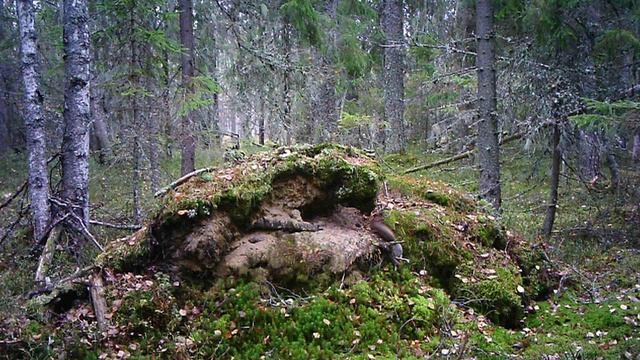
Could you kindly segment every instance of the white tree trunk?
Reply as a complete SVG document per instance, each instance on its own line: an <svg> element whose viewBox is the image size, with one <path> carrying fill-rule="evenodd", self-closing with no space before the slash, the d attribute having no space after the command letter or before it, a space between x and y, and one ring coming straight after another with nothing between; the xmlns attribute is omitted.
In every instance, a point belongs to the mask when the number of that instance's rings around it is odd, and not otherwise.
<svg viewBox="0 0 640 360"><path fill-rule="evenodd" d="M65 94L64 121L65 125L62 145L63 185L63 197L70 203L80 207L76 215L83 221L85 226L89 227L89 196L88 191L89 169L89 127L91 115L90 102L90 56L88 22L88 9L86 0L64 0L64 42L65 64Z"/></svg>
<svg viewBox="0 0 640 360"><path fill-rule="evenodd" d="M26 141L27 145L29 174L28 178L34 236L35 240L38 241L43 238L50 220L49 193L49 185L47 169L45 123L42 108L43 98L39 90L39 73L37 67L37 35L35 29L35 12L33 0L16 0L21 46L22 77L24 85L25 101L24 114L26 130Z"/></svg>

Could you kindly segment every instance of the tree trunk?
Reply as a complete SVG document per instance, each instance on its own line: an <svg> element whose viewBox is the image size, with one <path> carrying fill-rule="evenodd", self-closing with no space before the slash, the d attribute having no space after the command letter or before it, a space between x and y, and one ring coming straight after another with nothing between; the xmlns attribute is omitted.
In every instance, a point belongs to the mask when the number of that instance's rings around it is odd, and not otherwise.
<svg viewBox="0 0 640 360"><path fill-rule="evenodd" d="M259 144L264 146L265 142L265 116L266 118L265 109L265 104L266 100L262 99L264 100L261 103L261 109L259 115L258 134L259 140Z"/></svg>
<svg viewBox="0 0 640 360"><path fill-rule="evenodd" d="M499 151L496 105L496 81L495 58L495 49L493 27L493 10L491 0L478 0L476 4L476 22L477 44L478 49L476 58L478 79L478 101L479 107L478 138L477 143L480 172L479 188L481 197L489 202L499 211L501 202Z"/></svg>
<svg viewBox="0 0 640 360"><path fill-rule="evenodd" d="M640 133L636 133L634 136L633 140L632 151L632 159L635 163L636 162L640 161Z"/></svg>
<svg viewBox="0 0 640 360"><path fill-rule="evenodd" d="M98 160L101 164L105 164L109 162L112 156L111 144L109 136L109 130L107 124L107 114L104 108L104 99L101 91L92 89L91 101L92 119L92 128L95 140L95 147L98 154ZM94 90L97 94L93 94Z"/></svg>
<svg viewBox="0 0 640 360"><path fill-rule="evenodd" d="M64 199L75 207L80 207L76 214L83 222L85 227L89 228L89 195L88 191L89 171L89 127L91 114L90 103L90 64L88 20L88 8L86 0L64 0L64 41L65 63L65 97L64 120L65 124L62 147L62 165L63 171L62 186L62 194Z"/></svg>
<svg viewBox="0 0 640 360"><path fill-rule="evenodd" d="M404 116L404 55L403 0L384 0L382 6L382 28L385 34L384 61L384 110L385 128L389 126L389 130L385 132L385 150L389 152L400 152L405 150L406 146L406 138Z"/></svg>
<svg viewBox="0 0 640 360"><path fill-rule="evenodd" d="M9 68L2 58L0 61L0 154L6 151L9 147L9 103L8 99L10 95L9 88L8 90L6 75L9 74ZM0 1L0 43L3 43L6 39L4 15L4 3Z"/></svg>
<svg viewBox="0 0 640 360"><path fill-rule="evenodd" d="M35 241L39 241L44 235L50 220L49 193L49 184L47 167L46 150L45 121L42 108L43 98L39 89L39 75L37 67L37 35L35 29L35 8L32 0L16 0L21 44L21 52L22 74L25 96L25 106L24 113L26 129L29 174L28 178L29 186L29 193Z"/></svg>
<svg viewBox="0 0 640 360"><path fill-rule="evenodd" d="M9 101L6 100L10 96L4 78L4 74L8 73L9 69L5 64L0 63L0 73L2 73L0 80L0 154L1 154L8 150L10 146L9 141L9 112L8 107ZM0 36L0 43L2 39Z"/></svg>
<svg viewBox="0 0 640 360"><path fill-rule="evenodd" d="M140 224L141 220L140 190L141 174L141 159L140 140L139 138L141 129L140 124L140 117L136 92L134 91L131 97L131 120L132 128L131 130L134 134L133 138L132 171L132 187L133 215L134 225ZM138 59L138 52L136 40L133 32L135 28L134 12L135 8L135 3L131 2L130 25L130 49L131 57L129 65L129 79L131 88L140 86L136 68Z"/></svg>
<svg viewBox="0 0 640 360"><path fill-rule="evenodd" d="M193 93L193 89L192 78L194 74L194 46L193 23L193 5L192 0L179 0L180 22L180 37L182 46L184 50L181 56L182 72L182 82L185 93L185 100L189 101L189 95ZM193 122L193 115L190 110L182 119L182 131L181 129L182 145L181 174L187 174L195 170L195 156L196 140L192 126Z"/></svg>
<svg viewBox="0 0 640 360"><path fill-rule="evenodd" d="M91 123L90 149L97 151L99 163L104 164L109 162L112 156L111 145L109 134L109 129L107 125L108 119L107 111L105 109L105 98L104 91L98 81L100 78L96 65L98 62L99 54L92 46L90 49L91 63L90 67L91 75L90 93ZM90 14L90 16L95 16L95 14Z"/></svg>
<svg viewBox="0 0 640 360"><path fill-rule="evenodd" d="M160 165L159 137L160 133L159 128L159 119L163 115L159 114L156 116L152 116L148 119L149 137L150 139L148 143L150 174L151 188L154 193L160 189L161 184Z"/></svg>
<svg viewBox="0 0 640 360"><path fill-rule="evenodd" d="M600 158L599 149L600 147L597 134L595 132L587 130L579 130L579 143L580 171L583 181L596 181L600 174Z"/></svg>
<svg viewBox="0 0 640 360"><path fill-rule="evenodd" d="M609 167L611 178L610 184L612 191L617 192L618 191L621 179L620 168L617 160L615 155L612 150L607 147L606 162L608 169Z"/></svg>
<svg viewBox="0 0 640 360"><path fill-rule="evenodd" d="M142 219L141 212L140 194L141 172L141 153L139 135L135 133L133 140L133 173L132 180L133 210L133 219L135 225L139 225Z"/></svg>
<svg viewBox="0 0 640 360"><path fill-rule="evenodd" d="M10 147L9 140L9 107L11 92L9 86L8 76L11 71L9 64L4 61L4 59L0 59L0 154L4 153ZM5 24L4 17L5 17L4 4L0 2L0 43L4 43L6 40Z"/></svg>
<svg viewBox="0 0 640 360"><path fill-rule="evenodd" d="M546 216L543 225L542 235L548 236L551 234L553 227L557 208L559 183L560 177L560 167L562 160L562 155L560 145L561 132L560 125L556 122L554 125L552 143L552 163L550 185L550 194L549 203L546 212Z"/></svg>
<svg viewBox="0 0 640 360"><path fill-rule="evenodd" d="M284 141L287 146L292 145L292 134L293 132L291 118L292 103L291 82L291 70L288 65L283 74L283 124L285 132ZM291 32L290 25L285 19L283 25L282 32L285 63L289 65L292 63L291 58Z"/></svg>

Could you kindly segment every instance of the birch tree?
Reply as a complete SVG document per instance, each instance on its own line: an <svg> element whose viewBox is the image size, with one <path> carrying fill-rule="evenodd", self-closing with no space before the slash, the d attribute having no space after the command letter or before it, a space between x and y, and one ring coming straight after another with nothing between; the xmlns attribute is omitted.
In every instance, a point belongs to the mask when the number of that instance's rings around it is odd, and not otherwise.
<svg viewBox="0 0 640 360"><path fill-rule="evenodd" d="M88 191L89 169L89 127L91 114L90 107L90 58L88 22L88 9L86 0L64 0L64 40L65 68L64 121L65 125L62 148L62 160L63 170L62 187L63 197L73 206L76 213L86 227L89 223L89 196ZM75 210L77 205L79 211Z"/></svg>
<svg viewBox="0 0 640 360"><path fill-rule="evenodd" d="M40 79L37 56L37 35L35 27L35 8L32 0L16 0L20 39L22 78L24 87L24 114L26 133L26 141L28 157L28 178L29 194L34 236L36 242L40 240L46 235L46 229L50 221L51 216L49 202L49 184L47 168L46 149L45 122L42 108L43 98L40 92Z"/></svg>

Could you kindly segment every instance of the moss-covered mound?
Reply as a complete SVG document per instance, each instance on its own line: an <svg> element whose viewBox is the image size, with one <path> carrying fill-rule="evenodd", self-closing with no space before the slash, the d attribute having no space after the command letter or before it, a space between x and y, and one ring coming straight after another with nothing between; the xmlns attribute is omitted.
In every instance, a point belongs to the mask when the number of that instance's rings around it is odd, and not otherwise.
<svg viewBox="0 0 640 360"><path fill-rule="evenodd" d="M288 273L297 272L300 268L291 266L311 261L309 256L300 257L300 252L315 253L320 257L319 261L331 261L316 253L332 249L334 245L299 233L317 233L327 238L349 231L348 226L342 226L333 234L327 229L326 222L333 224L358 221L353 214L342 213L342 219L327 220L344 207L356 209L361 216L374 208L381 175L376 163L363 152L354 148L331 145L284 147L273 152L255 155L234 167L218 169L193 177L161 198L161 207L151 224L132 236L112 243L98 259L99 266L111 266L121 270L130 270L161 262L166 269L171 266L191 272L214 272L221 269L220 261L231 251L235 249L238 256L261 253L245 262L260 263L269 260L277 268L287 267ZM372 243L372 237L359 238L362 247ZM369 248L351 260L371 254ZM334 273L351 265L334 266ZM263 232L279 233L275 238ZM230 266L239 270L242 266L236 264ZM283 232L297 235L281 236ZM238 258L226 260L236 263ZM312 245L307 250L301 245ZM297 261L287 263L291 258Z"/></svg>
<svg viewBox="0 0 640 360"><path fill-rule="evenodd" d="M65 351L69 358L92 356L158 356L185 358L224 358L247 359L272 358L422 358L428 355L464 354L469 335L488 320L511 327L519 326L527 301L546 287L528 262L537 259L522 241L503 229L494 217L477 210L476 202L441 184L383 175L373 159L358 149L333 145L282 148L273 152L256 155L234 167L204 173L171 190L162 200L157 214L147 226L131 236L112 242L95 263L104 271L108 329L98 333L89 302L79 302L64 311L65 321L54 324L32 320L26 341L31 351L46 355L54 351ZM380 214L404 250L398 267L389 262L389 245L369 225L374 214ZM37 335L46 332L51 335L46 344Z"/></svg>

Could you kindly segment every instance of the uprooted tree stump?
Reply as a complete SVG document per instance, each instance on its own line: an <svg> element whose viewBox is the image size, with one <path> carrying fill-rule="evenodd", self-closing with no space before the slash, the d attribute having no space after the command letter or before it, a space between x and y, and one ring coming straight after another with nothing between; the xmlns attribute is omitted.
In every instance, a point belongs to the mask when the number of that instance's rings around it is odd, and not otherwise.
<svg viewBox="0 0 640 360"><path fill-rule="evenodd" d="M203 273L212 276L239 275L267 272L270 276L281 277L293 276L299 278L320 272L341 273L350 269L357 263L378 255L377 238L366 226L366 216L374 209L381 177L375 161L356 149L328 145L282 149L273 154L256 156L238 166L206 172L190 179L167 193L162 200L163 208L149 225L130 237L113 242L97 261L101 264L127 270L153 263L169 271L186 274Z"/></svg>
<svg viewBox="0 0 640 360"><path fill-rule="evenodd" d="M313 294L337 283L339 288L353 286L354 297L347 306L360 299L376 298L367 311L381 316L391 309L403 319L399 324L380 325L388 332L401 331L408 321L413 321L411 326L435 326L428 305L431 301L443 302L442 314L448 314L444 291L459 304L477 309L499 324L517 328L528 300L546 295L554 277L545 264L543 255L503 228L495 218L481 210L475 201L439 183L387 175L385 193L379 192L384 175L373 158L354 148L325 144L314 146L297 146L251 156L236 166L202 171L170 188L161 198L158 213L140 230L130 236L110 242L86 273L92 283L96 283L96 269L103 269L105 305L100 303L100 311L115 322L107 329L127 329L131 334L136 326L129 323L132 316L144 326L167 327L167 331L178 331L171 311L183 314L186 308L202 309L201 299L213 296L223 304L228 295L207 290L219 280L226 284L231 279L267 284L270 289L303 289ZM386 259L384 241L370 227L370 218L379 213L403 247L408 262L398 268ZM387 302L384 290L379 294L370 293L367 281L382 281L377 273L382 267L385 274L395 274L385 286L398 286L416 293L412 296L397 294ZM39 303L45 303L64 291L57 287ZM270 312L261 302L254 305L264 314ZM425 307L417 308L414 301L427 301ZM175 288L172 284L183 284L191 290ZM276 301L290 307L283 298Z"/></svg>

